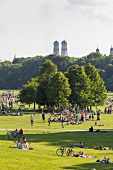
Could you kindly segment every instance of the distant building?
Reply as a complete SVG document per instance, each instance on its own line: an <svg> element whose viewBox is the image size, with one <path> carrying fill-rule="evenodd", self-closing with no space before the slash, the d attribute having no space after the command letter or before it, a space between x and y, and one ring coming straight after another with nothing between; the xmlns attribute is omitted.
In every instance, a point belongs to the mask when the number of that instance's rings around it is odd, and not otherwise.
<svg viewBox="0 0 113 170"><path fill-rule="evenodd" d="M96 52L100 52L99 47L98 49L98 45L96 51Z"/></svg>
<svg viewBox="0 0 113 170"><path fill-rule="evenodd" d="M67 43L64 39L61 43L61 56L68 56L67 47Z"/></svg>
<svg viewBox="0 0 113 170"><path fill-rule="evenodd" d="M113 55L113 47L111 45L110 51L110 55Z"/></svg>
<svg viewBox="0 0 113 170"><path fill-rule="evenodd" d="M53 54L55 54L59 55L59 42L58 41L54 41L53 46Z"/></svg>
<svg viewBox="0 0 113 170"><path fill-rule="evenodd" d="M64 39L61 43L61 56L68 56L67 45L67 43ZM59 48L59 43L56 39L56 41L54 41L53 46L53 54L60 55ZM110 51L110 55L113 55L113 48L111 45ZM100 50L97 45L96 52L96 53L100 53ZM16 55L13 57L16 58Z"/></svg>
<svg viewBox="0 0 113 170"><path fill-rule="evenodd" d="M16 54L14 54L13 60L16 59Z"/></svg>

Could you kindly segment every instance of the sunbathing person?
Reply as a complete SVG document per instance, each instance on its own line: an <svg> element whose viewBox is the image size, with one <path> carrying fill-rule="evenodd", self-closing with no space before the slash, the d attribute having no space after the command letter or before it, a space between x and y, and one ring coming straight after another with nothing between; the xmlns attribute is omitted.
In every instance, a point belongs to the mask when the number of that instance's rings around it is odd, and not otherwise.
<svg viewBox="0 0 113 170"><path fill-rule="evenodd" d="M105 163L111 163L110 158L108 158L104 157L101 161L99 158L96 162Z"/></svg>
<svg viewBox="0 0 113 170"><path fill-rule="evenodd" d="M95 126L109 126L106 124L98 124L96 121L94 125Z"/></svg>
<svg viewBox="0 0 113 170"><path fill-rule="evenodd" d="M94 145L94 149L101 150L112 150L112 148L103 146L103 145L98 146L100 147L95 147Z"/></svg>
<svg viewBox="0 0 113 170"><path fill-rule="evenodd" d="M96 158L96 156L90 156L85 154L85 151L80 151L79 156L79 157L86 158Z"/></svg>
<svg viewBox="0 0 113 170"><path fill-rule="evenodd" d="M75 157L88 158L96 158L96 156L90 156L85 154L85 151L81 151L77 154L74 154L73 152L72 156Z"/></svg>

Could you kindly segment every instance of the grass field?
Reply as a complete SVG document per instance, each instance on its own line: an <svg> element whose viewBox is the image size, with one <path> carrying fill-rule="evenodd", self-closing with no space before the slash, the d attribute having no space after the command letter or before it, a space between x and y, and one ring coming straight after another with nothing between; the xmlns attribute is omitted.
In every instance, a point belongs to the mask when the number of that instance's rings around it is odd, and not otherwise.
<svg viewBox="0 0 113 170"><path fill-rule="evenodd" d="M113 170L113 164L107 164L95 163L98 158L100 159L104 156L110 157L113 162L113 150L94 150L92 146L97 146L102 145L106 146L113 147L113 132L96 133L96 132L90 133L92 132L84 132L72 131L77 130L87 129L95 122L91 121L85 122L79 125L70 125L64 124L64 128L62 128L61 123L52 123L50 127L48 127L47 117L50 115L46 114L46 121L47 122L43 123L41 118L41 114L35 113L35 120L34 127L30 126L30 113L23 116L0 116L0 147L1 145L0 155L1 163L0 170L15 170L19 168L22 170L30 169L37 170L45 170L43 169L50 170L61 170L66 169L73 170L71 169L82 170L90 170L91 168L95 168L98 170ZM62 156L57 156L56 151L61 145L65 145L68 147L73 144L79 144L80 141L84 142L88 148L82 149L89 155L95 155L97 158L86 158L67 157L66 155ZM22 128L26 137L30 147L33 147L33 150L18 150L9 148L9 146L15 146L15 143L11 140L5 140L6 129L11 130L11 129ZM113 115L106 115L102 114L100 123L107 123L109 126L101 127L97 127L94 129L113 129ZM81 149L78 148L73 151L77 154ZM95 118L96 120L96 115Z"/></svg>
<svg viewBox="0 0 113 170"><path fill-rule="evenodd" d="M96 168L96 170L113 170L113 164L103 164L95 162L97 159L101 159L105 156L110 158L113 163L113 150L94 150L93 147L102 145L107 146L113 148L113 132L102 132L96 133L98 132L78 131L81 130L88 130L91 125L93 125L96 120L96 114L95 117L95 121L86 121L81 124L77 125L68 125L64 122L64 128L62 128L61 123L51 123L51 126L48 127L48 121L49 114L46 115L46 122L43 124L41 114L35 112L35 119L34 126L30 126L30 117L32 113L30 113L27 111L34 107L32 106L28 109L28 107L26 104L24 112L24 116L5 116L1 115L0 118L0 170L18 170L16 169L25 170L65 170L91 170L92 168ZM10 146L15 146L14 140L5 140L6 129L11 130L15 130L16 128L18 129L22 128L24 130L24 134L29 144L29 147L33 147L33 150L19 150L10 148ZM65 145L67 148L74 144L78 145L80 141L84 142L88 148L81 149L79 148L74 149L74 152L77 153L81 150L85 151L87 155L94 155L98 158L83 158L69 157L65 155L61 156L56 156L56 151L61 145ZM110 114L101 114L101 120L97 123L108 124L108 126L94 126L94 129L113 130L113 114L109 115ZM104 110L105 106L100 106L99 109ZM15 105L15 112L18 107L19 106ZM108 97L112 97L111 93ZM93 109L95 110L95 106Z"/></svg>

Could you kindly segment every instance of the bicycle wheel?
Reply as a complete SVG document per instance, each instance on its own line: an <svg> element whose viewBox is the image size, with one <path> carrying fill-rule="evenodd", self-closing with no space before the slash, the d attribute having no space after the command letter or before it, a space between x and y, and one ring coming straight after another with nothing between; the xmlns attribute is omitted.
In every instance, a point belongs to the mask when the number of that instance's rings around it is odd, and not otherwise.
<svg viewBox="0 0 113 170"><path fill-rule="evenodd" d="M58 149L56 152L56 153L58 156L62 156L64 153L62 149Z"/></svg>
<svg viewBox="0 0 113 170"><path fill-rule="evenodd" d="M72 156L73 154L73 150L72 149L68 149L66 153L67 156Z"/></svg>

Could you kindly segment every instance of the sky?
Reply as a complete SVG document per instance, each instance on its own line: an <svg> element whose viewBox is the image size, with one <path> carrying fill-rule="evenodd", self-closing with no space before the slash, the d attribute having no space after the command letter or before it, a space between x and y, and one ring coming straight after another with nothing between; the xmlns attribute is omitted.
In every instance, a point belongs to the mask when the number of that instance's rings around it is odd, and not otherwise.
<svg viewBox="0 0 113 170"><path fill-rule="evenodd" d="M67 40L68 55L71 57L82 57L96 50L97 46L102 54L109 55L110 49L113 44L113 0L0 0L0 60L3 61L8 60L12 60L14 56L19 57L33 57L38 55L45 56L53 53L53 42L58 40L61 48L61 43L63 40Z"/></svg>

